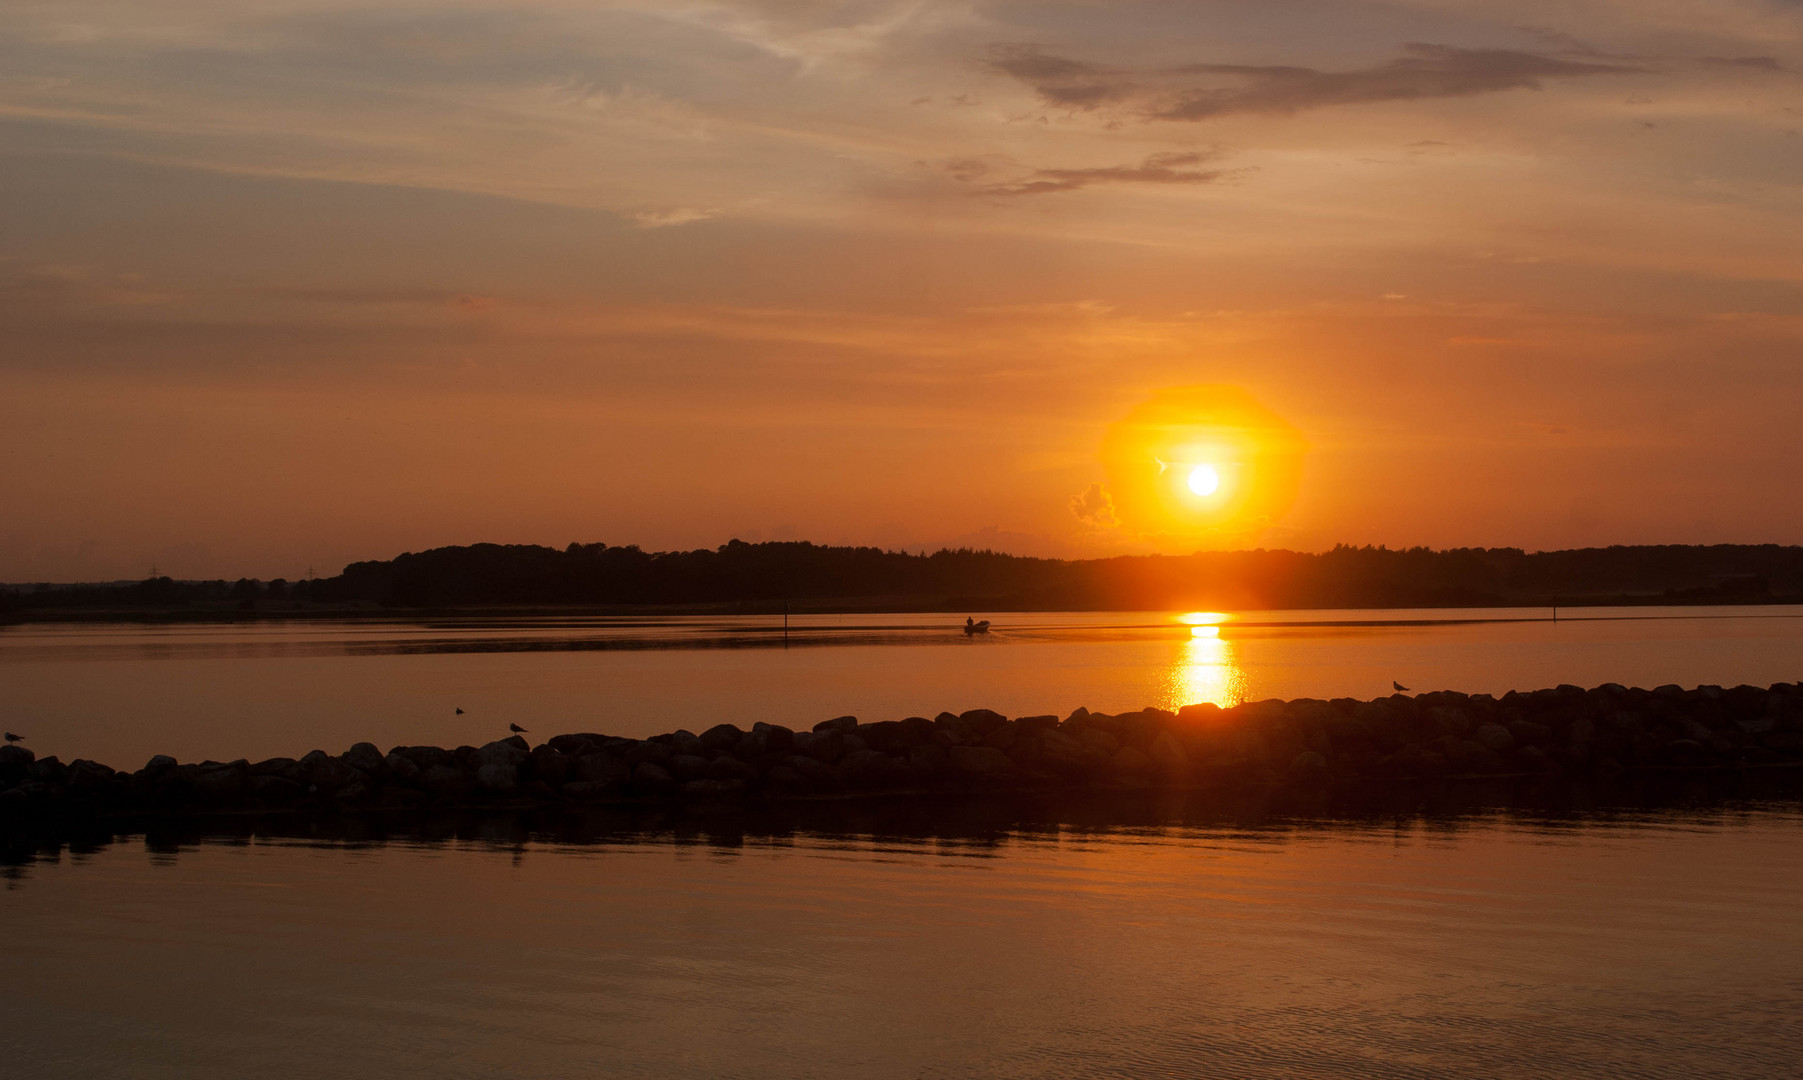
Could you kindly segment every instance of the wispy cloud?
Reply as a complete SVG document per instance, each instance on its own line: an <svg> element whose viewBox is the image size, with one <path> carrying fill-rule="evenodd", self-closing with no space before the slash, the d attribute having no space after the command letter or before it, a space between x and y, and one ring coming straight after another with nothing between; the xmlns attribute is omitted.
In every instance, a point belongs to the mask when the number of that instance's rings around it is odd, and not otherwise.
<svg viewBox="0 0 1803 1080"><path fill-rule="evenodd" d="M981 194L1005 196L1036 195L1070 191L1101 184L1139 183L1190 185L1212 183L1226 175L1226 170L1185 168L1201 164L1212 156L1198 152L1170 152L1151 155L1138 164L1088 168L1038 169L1021 180L986 185L978 189ZM982 174L953 171L952 176L962 180L974 179Z"/></svg>
<svg viewBox="0 0 1803 1080"><path fill-rule="evenodd" d="M723 213L717 209L703 209L687 207L669 209L640 211L633 214L634 220L640 228L658 228L684 225L717 217Z"/></svg>
<svg viewBox="0 0 1803 1080"><path fill-rule="evenodd" d="M1129 108L1149 120L1198 121L1236 114L1290 114L1326 107L1379 102L1462 97L1520 89L1540 89L1543 80L1634 73L1633 67L1576 61L1509 49L1468 49L1436 44L1405 44L1403 56L1377 65L1340 72L1281 65L1194 64L1170 68L1134 70L1113 69L1044 52L1032 45L1000 45L991 50L989 66L1027 84L1048 106L1089 111L1113 104Z"/></svg>

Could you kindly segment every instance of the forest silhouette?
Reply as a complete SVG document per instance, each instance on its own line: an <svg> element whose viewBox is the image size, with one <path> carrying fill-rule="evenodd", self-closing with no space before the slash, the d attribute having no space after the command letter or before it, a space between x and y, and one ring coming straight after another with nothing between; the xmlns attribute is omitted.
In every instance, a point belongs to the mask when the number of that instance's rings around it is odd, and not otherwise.
<svg viewBox="0 0 1803 1080"><path fill-rule="evenodd" d="M965 548L918 554L862 547L734 540L715 549L661 552L605 544L452 546L348 565L338 576L307 581L177 581L165 576L128 584L13 586L0 595L0 610L15 616L33 611L119 609L267 611L518 606L759 611L902 610L1140 610L1488 606L1607 603L1759 603L1803 599L1803 547L1774 545L1624 546L1530 553L1514 548L1408 549L1338 546L1321 554L1266 549L1080 560L1042 559Z"/></svg>

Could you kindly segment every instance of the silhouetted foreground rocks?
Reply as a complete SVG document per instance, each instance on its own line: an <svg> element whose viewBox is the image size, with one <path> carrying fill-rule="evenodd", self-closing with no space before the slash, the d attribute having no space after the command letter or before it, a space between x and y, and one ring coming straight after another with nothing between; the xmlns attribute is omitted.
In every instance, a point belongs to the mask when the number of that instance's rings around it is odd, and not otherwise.
<svg viewBox="0 0 1803 1080"><path fill-rule="evenodd" d="M132 774L82 759L66 764L16 746L0 747L0 816L225 812L298 809L515 806L557 804L712 803L905 794L1098 791L1164 788L1228 789L1253 785L1324 785L1432 779L1453 781L1513 775L1606 776L1632 769L1714 769L1803 764L1803 685L1635 689L1611 684L1588 690L1573 686L1493 697L1444 692L1376 699L1264 701L1222 710L1210 704L1109 715L1079 709L1064 720L1051 715L1008 718L986 709L867 724L842 716L801 732L760 722L747 731L726 722L696 734L685 730L638 740L591 733L564 734L534 748L518 736L476 747L401 746L384 753L364 742L335 757L317 750L299 758L185 764L161 754Z"/></svg>

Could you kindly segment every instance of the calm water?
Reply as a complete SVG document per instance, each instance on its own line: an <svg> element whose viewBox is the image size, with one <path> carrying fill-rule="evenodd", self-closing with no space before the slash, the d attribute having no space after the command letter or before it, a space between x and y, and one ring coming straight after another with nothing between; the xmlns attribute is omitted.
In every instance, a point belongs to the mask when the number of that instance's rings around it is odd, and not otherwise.
<svg viewBox="0 0 1803 1080"><path fill-rule="evenodd" d="M181 842L131 837L75 855L65 848L12 867L0 896L1 1061L13 1077L821 1077L1736 1077L1796 1077L1803 1054L1803 816L1793 803L1550 816L1506 812L1352 820L1181 821L1112 827L1051 822L984 829L897 827L711 835L700 829L604 832L583 842L478 823L445 840L362 843L263 836Z"/></svg>
<svg viewBox="0 0 1803 1080"><path fill-rule="evenodd" d="M370 822L213 825L241 835L109 835L78 842L0 834L0 1075L26 1077L821 1077L1770 1077L1798 1075L1803 1047L1803 802L1736 795L1579 803L1582 812L1399 809L1284 816L1268 809L1113 804L1046 811L931 804L814 803L733 819L426 819L372 840ZM514 719L539 733L587 729L633 734L763 719L802 725L850 711L871 720L986 705L1011 713L1386 692L1390 682L1491 692L1561 683L1768 683L1803 676L1803 611L1737 608L1598 612L1554 625L1540 612L1369 612L998 616L989 638L967 639L940 617L828 617L791 621L788 643L772 620L683 619L22 626L0 630L0 720L41 752L135 763L155 752L226 758L407 742L482 742Z"/></svg>
<svg viewBox="0 0 1803 1080"><path fill-rule="evenodd" d="M761 720L803 727L847 712L871 721L986 706L1011 715L1066 713L1080 705L1105 711L1247 699L1381 695L1395 679L1413 688L1495 693L1564 684L1766 684L1803 679L1803 608L1732 608L1567 610L1556 624L1545 610L995 614L992 634L969 639L945 616L846 615L792 618L786 640L779 618L722 618L275 622L236 625L36 624L0 628L0 725L25 734L36 751L136 767L156 752L187 760L298 755L316 747L337 753L353 743L480 745L519 722L538 736L581 729L633 736Z"/></svg>

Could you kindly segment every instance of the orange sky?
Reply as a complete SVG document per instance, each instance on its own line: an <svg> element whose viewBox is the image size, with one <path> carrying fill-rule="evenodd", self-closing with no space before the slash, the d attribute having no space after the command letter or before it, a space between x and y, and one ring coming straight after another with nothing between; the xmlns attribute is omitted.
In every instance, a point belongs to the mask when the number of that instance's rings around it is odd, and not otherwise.
<svg viewBox="0 0 1803 1080"><path fill-rule="evenodd" d="M1066 556L1248 542L1319 550L1337 542L1546 547L1635 542L1803 542L1803 8L1790 0L1239 3L629 2L18 0L0 23L0 580L178 576L290 576L422 547L482 540L712 546L734 536L918 546L960 542ZM1111 481L1103 446L1111 427L1175 387L1233 387L1293 429L1305 450L1293 501L1234 528L1174 530L1084 513L1084 494Z"/></svg>

